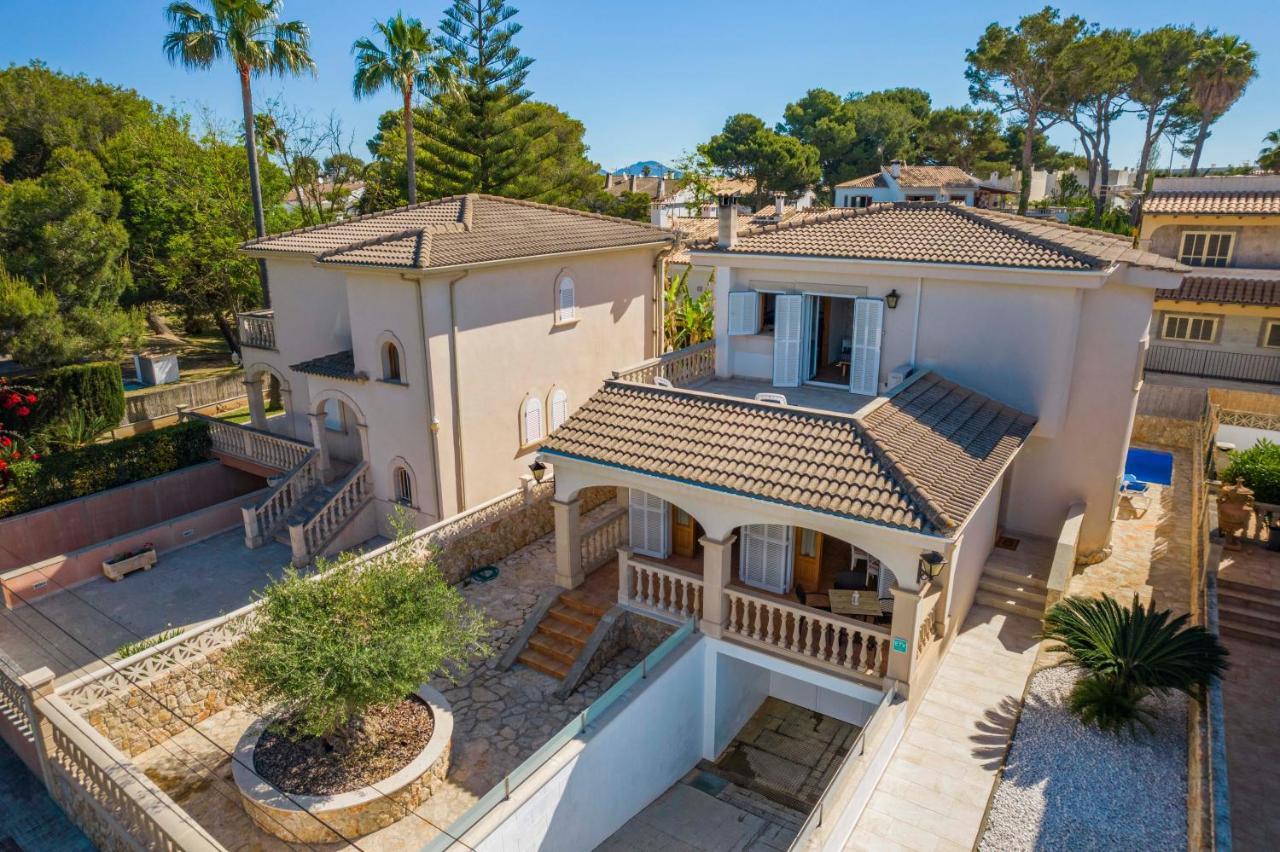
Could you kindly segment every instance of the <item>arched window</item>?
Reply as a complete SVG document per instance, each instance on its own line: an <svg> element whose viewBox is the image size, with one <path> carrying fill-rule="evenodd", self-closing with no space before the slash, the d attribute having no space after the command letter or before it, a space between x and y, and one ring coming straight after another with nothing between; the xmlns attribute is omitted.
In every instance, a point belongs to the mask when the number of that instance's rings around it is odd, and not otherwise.
<svg viewBox="0 0 1280 852"><path fill-rule="evenodd" d="M557 388L552 393L549 400L550 416L550 431L554 432L567 420L569 412L568 408L567 393L562 389Z"/></svg>
<svg viewBox="0 0 1280 852"><path fill-rule="evenodd" d="M402 382L402 375L399 350L395 343L388 341L383 345L383 380L394 382Z"/></svg>
<svg viewBox="0 0 1280 852"><path fill-rule="evenodd" d="M395 498L398 503L408 506L413 505L413 488L411 476L407 468L398 465L394 470L394 478Z"/></svg>
<svg viewBox="0 0 1280 852"><path fill-rule="evenodd" d="M536 397L530 396L525 401L522 407L521 417L522 423L522 445L528 445L536 443L542 440L544 436L544 421L541 401Z"/></svg>
<svg viewBox="0 0 1280 852"><path fill-rule="evenodd" d="M559 281L557 287L556 322L565 322L572 321L576 317L575 284L572 278L564 275Z"/></svg>

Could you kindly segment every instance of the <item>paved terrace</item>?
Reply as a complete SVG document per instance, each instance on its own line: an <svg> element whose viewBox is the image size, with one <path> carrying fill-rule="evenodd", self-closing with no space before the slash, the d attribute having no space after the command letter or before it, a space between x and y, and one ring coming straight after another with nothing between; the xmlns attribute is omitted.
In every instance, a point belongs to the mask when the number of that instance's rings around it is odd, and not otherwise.
<svg viewBox="0 0 1280 852"><path fill-rule="evenodd" d="M687 389L745 399L753 399L758 393L779 393L785 396L789 405L819 410L850 414L855 412L874 399L875 397L851 393L847 388L832 388L809 385L797 387L774 387L770 381L733 377L735 378L712 378L687 385Z"/></svg>

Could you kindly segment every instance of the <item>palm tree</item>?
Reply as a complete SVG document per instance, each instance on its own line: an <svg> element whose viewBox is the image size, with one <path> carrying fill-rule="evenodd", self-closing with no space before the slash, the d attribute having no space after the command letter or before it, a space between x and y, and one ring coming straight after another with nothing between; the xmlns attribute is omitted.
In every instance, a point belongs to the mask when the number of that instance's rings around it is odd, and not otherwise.
<svg viewBox="0 0 1280 852"><path fill-rule="evenodd" d="M1280 130L1273 130L1264 137L1265 148L1259 153L1258 162L1259 167L1266 171L1280 173Z"/></svg>
<svg viewBox="0 0 1280 852"><path fill-rule="evenodd" d="M352 46L356 67L353 79L353 91L357 99L371 96L389 86L395 87L401 94L407 158L407 197L409 205L417 202L416 171L416 151L414 139L413 97L416 91L431 95L447 86L448 73L439 58L429 30L416 18L405 18L400 11L395 16L384 22L375 22L374 27L382 42L381 47L369 38L358 39Z"/></svg>
<svg viewBox="0 0 1280 852"><path fill-rule="evenodd" d="M1199 119L1199 126L1195 137L1190 169L1193 176L1196 172L1209 126L1224 114L1241 95L1257 73L1256 66L1257 53L1248 43L1233 35L1218 35L1209 30L1201 38L1201 43L1193 54L1188 74L1189 87L1193 108Z"/></svg>
<svg viewBox="0 0 1280 852"><path fill-rule="evenodd" d="M266 233L260 183L251 86L251 78L262 73L284 76L316 70L309 52L309 30L302 21L282 21L278 18L284 0L196 0L192 2L171 2L166 9L166 18L173 30L165 36L163 47L169 62L195 69L207 69L224 56L232 61L240 80L245 142L256 233L260 238ZM264 306L271 307L265 260L259 259L259 269Z"/></svg>
<svg viewBox="0 0 1280 852"><path fill-rule="evenodd" d="M1069 664L1085 673L1072 689L1068 706L1087 724L1114 731L1140 723L1150 728L1151 710L1142 706L1142 700L1154 692L1180 691L1191 695L1194 687L1204 686L1225 671L1227 651L1212 634L1199 625L1187 626L1188 615L1173 618L1168 610L1156 612L1153 607L1143 606L1135 593L1132 608L1125 608L1108 595L1100 599L1065 597L1046 614L1041 638L1060 642L1047 650L1067 654Z"/></svg>

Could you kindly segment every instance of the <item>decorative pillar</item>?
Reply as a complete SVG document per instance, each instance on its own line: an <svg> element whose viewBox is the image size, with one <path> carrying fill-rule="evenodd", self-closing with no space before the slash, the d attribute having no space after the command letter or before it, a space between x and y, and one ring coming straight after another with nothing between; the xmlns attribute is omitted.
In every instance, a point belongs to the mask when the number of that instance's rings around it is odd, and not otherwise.
<svg viewBox="0 0 1280 852"><path fill-rule="evenodd" d="M310 420L313 446L318 450L319 454L318 460L319 474L321 481L327 481L330 473L330 461L329 452L325 438L325 416L323 411L313 412L308 415Z"/></svg>
<svg viewBox="0 0 1280 852"><path fill-rule="evenodd" d="M256 429L267 430L266 411L262 391L262 382L261 375L255 378L245 378L243 382L246 392L251 419L251 425Z"/></svg>
<svg viewBox="0 0 1280 852"><path fill-rule="evenodd" d="M632 583L630 563L630 558L633 551L629 545L617 547L618 581L618 593L617 602L622 603L632 601Z"/></svg>
<svg viewBox="0 0 1280 852"><path fill-rule="evenodd" d="M294 410L292 403L291 391L288 385L284 383L278 383L280 403L284 413L283 418L284 427L287 431L289 437L297 437Z"/></svg>
<svg viewBox="0 0 1280 852"><path fill-rule="evenodd" d="M902 692L906 692L905 686L910 683L915 655L915 648L919 626L921 597L928 591L928 584L924 588L917 590L904 588L900 585L895 585L892 590L894 601L889 654L886 676L898 681L904 686Z"/></svg>
<svg viewBox="0 0 1280 852"><path fill-rule="evenodd" d="M717 540L705 535L700 540L703 547L704 562L703 575L702 617L699 628L708 637L719 638L722 634L722 630L727 614L725 606L725 591L732 577L732 549L737 535L729 534L722 540Z"/></svg>
<svg viewBox="0 0 1280 852"><path fill-rule="evenodd" d="M55 675L48 667L41 667L19 677L19 683L26 694L25 699L26 707L22 708L30 717L35 746L45 785L52 792L52 777L49 770L50 762L49 756L53 747L52 736L52 726L38 706L39 701L53 695Z"/></svg>
<svg viewBox="0 0 1280 852"><path fill-rule="evenodd" d="M579 498L575 496L567 501L556 498L552 500L555 528L556 562L555 582L564 589L572 589L581 585L585 578L582 567L581 552L581 526Z"/></svg>
<svg viewBox="0 0 1280 852"><path fill-rule="evenodd" d="M368 427L366 423L357 423L356 427L360 443L362 460L371 464L370 446L368 432Z"/></svg>

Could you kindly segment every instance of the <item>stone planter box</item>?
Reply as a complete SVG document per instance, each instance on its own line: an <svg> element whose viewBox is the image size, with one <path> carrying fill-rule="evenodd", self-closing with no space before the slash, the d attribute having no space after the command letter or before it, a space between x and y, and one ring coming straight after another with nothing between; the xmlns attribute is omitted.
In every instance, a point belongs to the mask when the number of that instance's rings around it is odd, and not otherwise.
<svg viewBox="0 0 1280 852"><path fill-rule="evenodd" d="M131 556L118 558L101 562L104 575L113 581L117 581L135 570L148 570L156 564L157 556L155 548L149 548Z"/></svg>
<svg viewBox="0 0 1280 852"><path fill-rule="evenodd" d="M429 799L444 782L450 763L453 718L448 702L439 692L427 686L417 689L416 696L428 706L433 718L433 731L427 746L413 761L389 778L377 784L331 796L284 795L252 772L255 745L272 718L260 719L249 727L238 742L232 768L245 810L259 829L275 837L288 841L306 843L328 843L357 838L395 823Z"/></svg>

